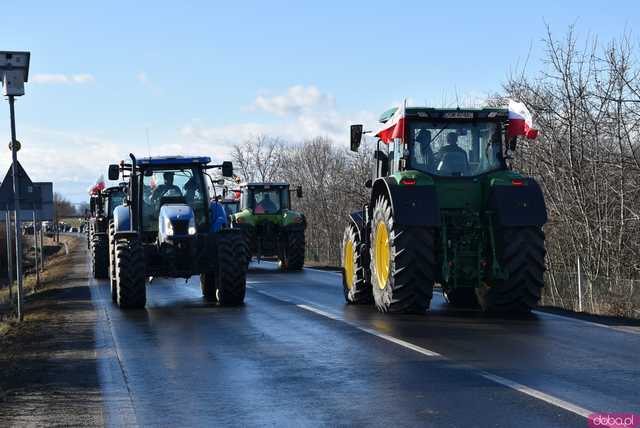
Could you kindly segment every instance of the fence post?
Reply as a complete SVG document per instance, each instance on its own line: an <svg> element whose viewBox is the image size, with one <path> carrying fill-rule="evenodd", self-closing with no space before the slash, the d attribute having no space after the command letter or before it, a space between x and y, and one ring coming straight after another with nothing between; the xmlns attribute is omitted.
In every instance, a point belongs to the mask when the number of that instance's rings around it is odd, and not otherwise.
<svg viewBox="0 0 640 428"><path fill-rule="evenodd" d="M583 311L582 300L582 274L580 258L578 255L577 261L577 265L578 285L578 311L581 312Z"/></svg>

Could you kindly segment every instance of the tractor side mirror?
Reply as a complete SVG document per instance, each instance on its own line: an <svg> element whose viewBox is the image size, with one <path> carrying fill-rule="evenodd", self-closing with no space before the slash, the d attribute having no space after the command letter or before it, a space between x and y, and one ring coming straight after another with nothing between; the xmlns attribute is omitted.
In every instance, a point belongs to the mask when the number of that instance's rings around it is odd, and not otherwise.
<svg viewBox="0 0 640 428"><path fill-rule="evenodd" d="M145 169L143 172L143 174L145 177L149 177L153 176L153 170L149 169Z"/></svg>
<svg viewBox="0 0 640 428"><path fill-rule="evenodd" d="M350 148L352 152L357 152L361 143L363 132L363 124L355 124L350 126Z"/></svg>
<svg viewBox="0 0 640 428"><path fill-rule="evenodd" d="M224 161L221 168L223 177L233 177L233 166L232 162L228 161Z"/></svg>
<svg viewBox="0 0 640 428"><path fill-rule="evenodd" d="M299 185L296 189L296 194L297 198L301 198L303 197L303 193L301 185L300 187Z"/></svg>
<svg viewBox="0 0 640 428"><path fill-rule="evenodd" d="M509 148L511 151L515 151L517 146L517 136L513 136L509 141Z"/></svg>
<svg viewBox="0 0 640 428"><path fill-rule="evenodd" d="M90 200L90 210L92 213L95 212L95 200L96 199L92 198Z"/></svg>
<svg viewBox="0 0 640 428"><path fill-rule="evenodd" d="M119 176L119 168L117 164L110 164L108 168L108 176L109 180L118 180Z"/></svg>
<svg viewBox="0 0 640 428"><path fill-rule="evenodd" d="M365 188L372 188L372 179L367 179L365 182Z"/></svg>

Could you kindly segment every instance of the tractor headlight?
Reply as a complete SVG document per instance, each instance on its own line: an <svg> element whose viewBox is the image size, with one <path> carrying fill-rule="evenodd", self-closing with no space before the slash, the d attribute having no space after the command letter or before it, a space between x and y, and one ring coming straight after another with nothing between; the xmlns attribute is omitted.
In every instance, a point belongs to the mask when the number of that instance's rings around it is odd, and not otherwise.
<svg viewBox="0 0 640 428"><path fill-rule="evenodd" d="M189 222L188 229L188 234L191 235L195 235L196 233L196 228L195 219L192 217Z"/></svg>
<svg viewBox="0 0 640 428"><path fill-rule="evenodd" d="M170 219L166 218L165 219L165 232L167 236L173 236L174 234L174 229Z"/></svg>

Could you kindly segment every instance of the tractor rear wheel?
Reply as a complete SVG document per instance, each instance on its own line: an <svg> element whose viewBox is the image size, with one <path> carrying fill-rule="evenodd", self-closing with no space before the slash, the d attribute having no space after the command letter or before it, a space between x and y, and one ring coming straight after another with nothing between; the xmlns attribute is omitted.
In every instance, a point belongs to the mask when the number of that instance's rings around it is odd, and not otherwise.
<svg viewBox="0 0 640 428"><path fill-rule="evenodd" d="M216 271L210 271L200 275L200 279L201 289L204 299L208 301L213 302L217 301L216 292Z"/></svg>
<svg viewBox="0 0 640 428"><path fill-rule="evenodd" d="M506 279L500 280L492 284L484 284L476 290L477 297L483 311L500 312L526 313L535 307L539 301L544 283L543 277L545 269L545 239L543 230L538 227L505 228L500 239L502 243L499 253L499 259L502 268L506 275Z"/></svg>
<svg viewBox="0 0 640 428"><path fill-rule="evenodd" d="M115 244L115 226L112 220L109 223L108 248L109 252L108 256L109 260L109 275L112 301L117 304L117 291L116 270L115 247L114 242Z"/></svg>
<svg viewBox="0 0 640 428"><path fill-rule="evenodd" d="M305 235L304 230L293 230L295 231L290 231L286 234L284 244L284 251L281 252L283 255L280 261L280 266L282 270L289 271L301 271L304 265L305 255Z"/></svg>
<svg viewBox="0 0 640 428"><path fill-rule="evenodd" d="M103 279L108 277L108 240L106 236L102 235L96 235L94 234L91 241L92 270L94 278Z"/></svg>
<svg viewBox="0 0 640 428"><path fill-rule="evenodd" d="M141 242L136 238L122 238L115 240L116 277L117 289L117 302L119 307L124 308L143 308L146 304L146 293L144 255L144 251Z"/></svg>
<svg viewBox="0 0 640 428"><path fill-rule="evenodd" d="M247 266L246 262L248 250L247 244L242 234L232 229L224 229L218 232L217 241L217 263L216 270L217 274L216 279L217 284L216 295L217 299L221 305L228 306L234 306L241 305L244 301L246 290L246 276Z"/></svg>
<svg viewBox="0 0 640 428"><path fill-rule="evenodd" d="M345 229L342 245L342 267L343 291L346 302L350 304L360 304L371 303L373 299L371 284L365 271L366 268L363 262L362 249L362 243L355 227L350 223Z"/></svg>
<svg viewBox="0 0 640 428"><path fill-rule="evenodd" d="M379 196L373 209L371 233L371 243L370 254L371 278L374 301L379 311L395 313L421 313L428 309L431 301L433 291L435 267L434 233L431 228L420 226L404 226L395 224L392 213L391 204L385 196Z"/></svg>

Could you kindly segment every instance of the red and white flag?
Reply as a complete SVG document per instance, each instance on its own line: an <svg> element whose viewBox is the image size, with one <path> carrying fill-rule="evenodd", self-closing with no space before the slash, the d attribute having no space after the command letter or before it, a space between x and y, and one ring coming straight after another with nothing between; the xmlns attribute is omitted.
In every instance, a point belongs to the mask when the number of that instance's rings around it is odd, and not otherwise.
<svg viewBox="0 0 640 428"><path fill-rule="evenodd" d="M508 109L508 117L509 121L508 130L508 137L519 136L524 136L529 139L535 139L538 134L538 130L533 127L532 115L524 104L513 100L509 100Z"/></svg>
<svg viewBox="0 0 640 428"><path fill-rule="evenodd" d="M383 128L376 133L375 136L382 140L384 143L388 143L395 139L399 139L404 140L405 130L405 116L406 102L400 107L399 107L392 117L388 122L383 125Z"/></svg>
<svg viewBox="0 0 640 428"><path fill-rule="evenodd" d="M102 174L97 180L95 185L94 185L89 189L89 193L92 194L97 194L101 192L106 186L105 182L104 177Z"/></svg>

